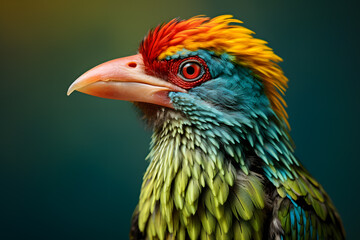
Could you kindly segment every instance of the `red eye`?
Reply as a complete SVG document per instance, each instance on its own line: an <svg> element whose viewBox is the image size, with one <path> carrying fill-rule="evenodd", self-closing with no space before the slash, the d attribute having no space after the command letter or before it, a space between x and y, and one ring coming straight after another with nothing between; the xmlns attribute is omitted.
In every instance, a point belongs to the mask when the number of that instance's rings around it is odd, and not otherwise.
<svg viewBox="0 0 360 240"><path fill-rule="evenodd" d="M183 80L188 81L195 81L199 79L203 76L204 72L203 66L199 63L193 60L188 60L190 61L185 61L180 64L179 68L179 72L178 74Z"/></svg>
<svg viewBox="0 0 360 240"><path fill-rule="evenodd" d="M191 56L184 59L175 59L168 61L164 61L165 65L164 66L164 71L168 73L168 81L184 89L190 89L199 85L208 80L212 78L211 73L210 75L209 69L205 61L201 58L197 56Z"/></svg>

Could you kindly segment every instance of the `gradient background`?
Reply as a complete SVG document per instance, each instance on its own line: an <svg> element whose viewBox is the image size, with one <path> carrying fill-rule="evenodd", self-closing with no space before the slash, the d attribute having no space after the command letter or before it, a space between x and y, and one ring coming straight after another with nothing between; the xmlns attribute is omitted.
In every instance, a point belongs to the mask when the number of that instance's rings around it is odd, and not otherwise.
<svg viewBox="0 0 360 240"><path fill-rule="evenodd" d="M359 7L349 1L298 1L276 0L272 1L246 0L196 1L190 0L172 1L37 1L0 0L0 75L1 79L0 208L0 239L127 239L131 215L137 202L142 177L147 165L144 159L147 153L151 133L145 130L131 103L97 98L77 93L68 98L65 91L75 78L90 68L106 60L134 54L141 40L150 28L176 17L186 18L200 14L212 16L230 13L245 21L245 25L257 33L257 37L265 39L285 61L281 65L290 80L290 88L286 97L293 137L297 145L297 155L314 176L321 182L332 198L342 217L349 239L357 239L360 233L359 223L359 141L360 103L359 62Z"/></svg>

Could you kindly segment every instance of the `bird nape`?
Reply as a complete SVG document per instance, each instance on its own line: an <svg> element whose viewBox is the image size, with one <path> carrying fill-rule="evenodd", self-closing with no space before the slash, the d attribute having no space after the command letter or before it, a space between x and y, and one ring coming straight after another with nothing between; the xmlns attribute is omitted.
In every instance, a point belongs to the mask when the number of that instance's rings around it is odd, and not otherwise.
<svg viewBox="0 0 360 240"><path fill-rule="evenodd" d="M107 98L131 101L139 108L154 131L148 157L150 163L144 176L138 205L134 211L130 233L130 239L323 239L344 239L345 235L339 215L329 197L321 186L309 173L294 156L293 144L289 134L289 126L282 96L287 88L287 80L278 64L281 60L264 41L253 37L253 32L240 25L241 21L235 19L228 15L211 18L200 16L184 20L174 19L151 30L141 43L138 54L104 63L90 70L81 76L69 87L68 95L75 90L92 95Z"/></svg>

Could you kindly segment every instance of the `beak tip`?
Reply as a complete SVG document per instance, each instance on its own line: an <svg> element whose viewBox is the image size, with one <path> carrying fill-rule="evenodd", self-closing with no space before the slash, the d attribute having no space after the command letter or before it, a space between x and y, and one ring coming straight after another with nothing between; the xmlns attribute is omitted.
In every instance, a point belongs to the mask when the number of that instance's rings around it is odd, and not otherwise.
<svg viewBox="0 0 360 240"><path fill-rule="evenodd" d="M67 92L67 96L70 96L71 93L74 92L75 88L74 90L74 84L73 84L68 88Z"/></svg>

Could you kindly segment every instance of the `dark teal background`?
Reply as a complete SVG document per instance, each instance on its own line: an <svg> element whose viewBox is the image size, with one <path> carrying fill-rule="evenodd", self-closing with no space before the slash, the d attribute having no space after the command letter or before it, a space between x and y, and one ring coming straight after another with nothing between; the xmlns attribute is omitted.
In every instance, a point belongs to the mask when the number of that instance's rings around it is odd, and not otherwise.
<svg viewBox="0 0 360 240"><path fill-rule="evenodd" d="M359 173L360 168L359 157L360 88L359 77L359 6L349 1L295 1L277 0L271 1L247 0L195 1L191 0L171 1L37 1L0 0L0 13L1 140L0 147L0 239L127 239L132 211L136 205L142 177L147 165L144 159L147 153L151 133L146 131L134 108L130 103L97 98L78 93L66 97L66 90L73 80L88 69L106 60L134 54L141 40L150 28L176 17L186 18L200 14L215 16L222 14L231 14L244 21L245 25L257 33L257 37L267 40L269 44L284 60L281 65L291 82L286 97L293 137L297 146L297 155L314 176L320 181L332 198L342 217L349 239L357 239L360 233L359 222Z"/></svg>

